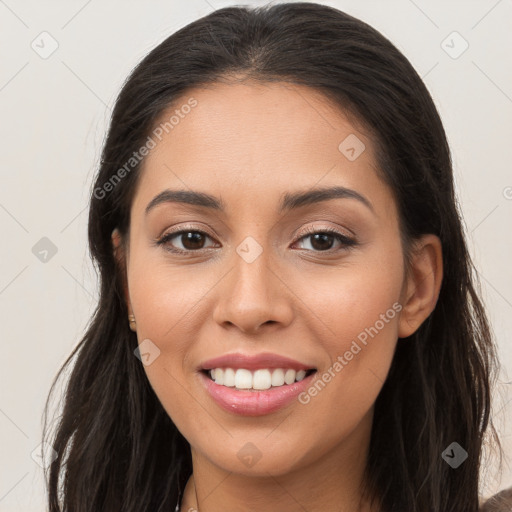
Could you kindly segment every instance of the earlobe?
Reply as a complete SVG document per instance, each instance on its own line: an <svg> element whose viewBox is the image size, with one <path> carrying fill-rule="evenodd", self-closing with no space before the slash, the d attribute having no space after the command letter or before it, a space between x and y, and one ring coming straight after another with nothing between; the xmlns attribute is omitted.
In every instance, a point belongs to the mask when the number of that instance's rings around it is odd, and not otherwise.
<svg viewBox="0 0 512 512"><path fill-rule="evenodd" d="M121 241L122 239L119 231L117 227L112 231L111 238L112 244L113 246L114 256L117 262L120 263L121 255L120 256L121 248Z"/></svg>
<svg viewBox="0 0 512 512"><path fill-rule="evenodd" d="M398 335L402 339L413 334L427 318L435 308L438 299L443 277L443 269L442 246L440 239L434 234L426 234L416 242L410 267L401 300L403 307L400 315Z"/></svg>

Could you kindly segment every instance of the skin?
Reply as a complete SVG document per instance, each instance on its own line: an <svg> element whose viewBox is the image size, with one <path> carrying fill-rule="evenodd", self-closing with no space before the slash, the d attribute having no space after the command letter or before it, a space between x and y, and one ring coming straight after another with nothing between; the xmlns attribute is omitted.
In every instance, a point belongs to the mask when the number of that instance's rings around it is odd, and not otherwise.
<svg viewBox="0 0 512 512"><path fill-rule="evenodd" d="M373 141L320 93L309 88L283 83L224 83L189 91L180 104L192 96L199 104L168 133L147 156L132 205L128 246L115 229L111 238L117 259L126 264L126 298L129 312L135 315L138 341L150 339L161 353L144 371L167 413L191 445L194 472L186 488L181 510L198 509L202 512L247 511L374 511L362 500L359 488L366 463L375 402L388 373L398 338L413 334L435 307L442 279L441 242L434 234L418 240L409 273L404 267L396 205L390 189L377 176ZM307 405L295 401L274 413L257 417L243 417L220 409L204 390L196 370L201 361L230 352L254 353L271 352L306 362L322 375L344 354L360 333L377 322L397 302L402 308ZM281 214L277 210L282 193L337 185L347 187L368 198L374 211L353 198L333 199ZM157 194L168 188L202 191L223 199L225 213L178 203L159 204L146 217L144 209ZM167 244L190 250L190 255L175 255L154 243L161 235L180 227L207 232L203 242L188 243L180 234ZM346 248L333 237L322 245L303 233L308 226L318 231L330 227L358 241L356 246ZM367 148L352 162L337 147L349 134L355 134ZM249 235L263 251L251 264L238 255L236 248ZM250 441L262 457L249 468L236 455ZM161 119L169 119L175 105Z"/></svg>

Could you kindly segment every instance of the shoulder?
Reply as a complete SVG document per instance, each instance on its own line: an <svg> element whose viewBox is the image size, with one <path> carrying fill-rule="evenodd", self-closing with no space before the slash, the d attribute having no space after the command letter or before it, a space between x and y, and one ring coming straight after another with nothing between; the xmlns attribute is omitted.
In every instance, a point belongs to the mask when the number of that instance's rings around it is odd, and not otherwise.
<svg viewBox="0 0 512 512"><path fill-rule="evenodd" d="M479 512L512 512L512 487L511 487L502 491L488 499L480 506Z"/></svg>

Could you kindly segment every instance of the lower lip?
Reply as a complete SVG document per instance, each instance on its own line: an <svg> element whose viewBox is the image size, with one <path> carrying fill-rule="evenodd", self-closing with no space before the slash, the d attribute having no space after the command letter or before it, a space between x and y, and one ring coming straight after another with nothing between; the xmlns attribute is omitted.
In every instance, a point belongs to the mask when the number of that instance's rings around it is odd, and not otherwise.
<svg viewBox="0 0 512 512"><path fill-rule="evenodd" d="M240 415L249 416L259 416L272 413L288 405L310 386L312 379L317 372L314 372L300 381L292 384L271 388L267 390L257 391L241 390L217 384L202 372L199 372L203 384L209 394L220 407L229 412Z"/></svg>

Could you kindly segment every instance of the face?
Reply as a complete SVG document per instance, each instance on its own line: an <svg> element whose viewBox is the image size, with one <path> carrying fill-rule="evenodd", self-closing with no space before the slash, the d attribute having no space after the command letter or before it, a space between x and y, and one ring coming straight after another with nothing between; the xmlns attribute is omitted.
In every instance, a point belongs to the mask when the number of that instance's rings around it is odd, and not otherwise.
<svg viewBox="0 0 512 512"><path fill-rule="evenodd" d="M388 373L400 331L400 310L405 291L403 257L396 204L388 187L378 178L373 142L319 93L306 87L283 84L246 84L220 84L193 90L161 118L165 121L192 97L197 102L193 108L181 109L182 114L146 157L132 206L128 248L126 254L128 307L136 319L138 340L147 355L145 369L149 382L172 420L191 445L195 459L201 458L226 471L252 475L283 474L319 461L340 460L339 455L367 448L374 403ZM215 199L204 205L179 202L164 191L179 191L207 194ZM313 191L338 187L337 196L310 196ZM215 384L206 370L214 369ZM304 194L307 199L294 201L293 197Z"/></svg>

